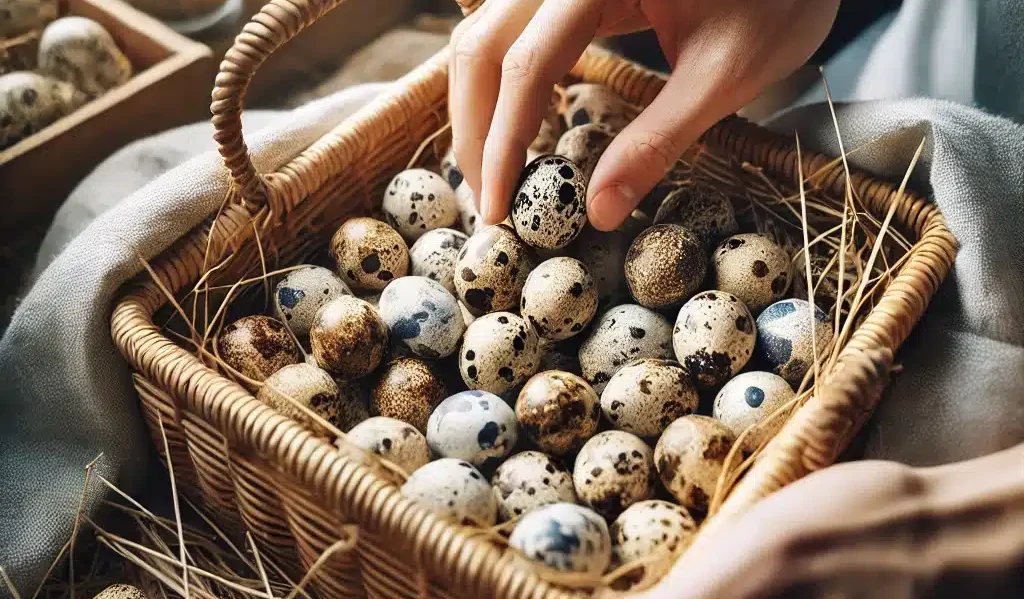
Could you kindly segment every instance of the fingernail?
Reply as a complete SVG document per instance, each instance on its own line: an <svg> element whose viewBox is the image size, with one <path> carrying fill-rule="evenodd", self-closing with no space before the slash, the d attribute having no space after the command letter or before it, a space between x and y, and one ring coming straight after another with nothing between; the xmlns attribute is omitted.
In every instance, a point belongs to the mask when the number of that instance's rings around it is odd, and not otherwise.
<svg viewBox="0 0 1024 599"><path fill-rule="evenodd" d="M588 208L588 216L592 225L600 231L610 231L618 227L634 207L636 195L628 186L617 184L602 189L590 202Z"/></svg>

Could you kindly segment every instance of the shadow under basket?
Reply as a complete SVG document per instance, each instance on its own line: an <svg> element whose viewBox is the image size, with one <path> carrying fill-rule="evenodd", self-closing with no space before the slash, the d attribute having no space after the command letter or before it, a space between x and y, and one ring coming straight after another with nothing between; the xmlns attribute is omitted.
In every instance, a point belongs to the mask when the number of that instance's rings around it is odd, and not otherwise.
<svg viewBox="0 0 1024 599"><path fill-rule="evenodd" d="M265 58L342 0L273 0L248 24L224 59L213 95L215 136L234 183L223 208L152 262L153 274L144 272L122 290L112 315L112 337L135 371L135 382L154 443L165 461L172 463L179 486L229 530L250 530L261 550L299 578L330 546L357 536L356 550L335 551L310 578L310 590L327 597L555 598L591 595L593 591L561 587L534 570L513 565L502 549L472 530L446 522L402 497L395 486L350 452L264 405L164 325L173 313L163 287L185 304L194 286L212 265L220 266L208 279L211 286L229 285L267 270L301 263L323 249L334 230L348 218L371 213L388 183L425 146L419 165L441 156L445 141L434 134L446 127L448 49L436 55L274 173L258 173L249 158L241 130L242 99L255 72ZM868 246L886 222L890 230L878 259L888 264L876 289L867 295L836 357L776 435L733 484L699 534L712 534L716 527L782 486L833 463L871 413L886 383L896 349L905 340L953 263L958 247L938 209L918 195L862 173L850 173L852 199L864 220ZM847 183L842 161L808 152L799 157L793 141L734 117L709 129L694 151L709 176L740 189L753 205L765 194L797 189L800 171L806 179L808 202L844 208ZM634 104L647 105L665 83L659 75L592 47L566 80L603 83ZM166 431L169 453L165 452L161 424Z"/></svg>

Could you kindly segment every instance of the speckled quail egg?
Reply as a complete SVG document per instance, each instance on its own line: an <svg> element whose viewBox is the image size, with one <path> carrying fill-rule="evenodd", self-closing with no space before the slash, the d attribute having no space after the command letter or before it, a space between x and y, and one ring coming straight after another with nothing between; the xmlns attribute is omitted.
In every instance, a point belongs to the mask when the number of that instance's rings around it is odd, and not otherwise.
<svg viewBox="0 0 1024 599"><path fill-rule="evenodd" d="M537 451L525 451L514 455L498 467L491 480L498 506L500 520L505 521L520 517L544 506L560 502L575 503L577 499L573 485L571 474L563 467L548 455Z"/></svg>
<svg viewBox="0 0 1024 599"><path fill-rule="evenodd" d="M310 345L318 366L345 380L355 379L369 374L379 365L387 349L389 338L387 325L376 310L369 303L349 295L341 295L327 302L316 312L310 332Z"/></svg>
<svg viewBox="0 0 1024 599"><path fill-rule="evenodd" d="M302 362L302 353L284 324L277 320L266 316L255 315L243 317L226 326L220 334L217 345L219 357L230 367L247 378L262 382L273 373L288 365Z"/></svg>
<svg viewBox="0 0 1024 599"><path fill-rule="evenodd" d="M463 380L468 387L500 394L521 384L538 370L541 354L537 334L523 318L507 312L495 312L480 317L466 329L460 356L460 370Z"/></svg>
<svg viewBox="0 0 1024 599"><path fill-rule="evenodd" d="M546 249L564 248L575 239L586 222L586 177L577 165L567 158L553 155L545 155L537 158L525 167L521 175L511 206L511 219L516 232L523 241L534 247Z"/></svg>
<svg viewBox="0 0 1024 599"><path fill-rule="evenodd" d="M582 374L599 394L603 391L607 382L622 366L636 359L672 357L672 327L663 316L649 309L633 304L624 304L610 309L601 315L595 323L590 334L580 347L579 356Z"/></svg>
<svg viewBox="0 0 1024 599"><path fill-rule="evenodd" d="M638 437L623 431L613 430L599 433L585 443L576 458L573 473L574 486L580 501L610 520L618 516L623 510L636 502L652 498L655 491L656 478L652 449Z"/></svg>
<svg viewBox="0 0 1024 599"><path fill-rule="evenodd" d="M356 425L345 435L348 441L394 463L409 474L432 460L426 437L409 424L395 419L384 417L372 417Z"/></svg>
<svg viewBox="0 0 1024 599"><path fill-rule="evenodd" d="M388 325L392 336L406 345L417 355L435 359L450 355L456 351L465 328L461 310L455 297L438 282L426 277L408 276L393 281L384 291L380 300L380 314Z"/></svg>
<svg viewBox="0 0 1024 599"><path fill-rule="evenodd" d="M86 97L69 84L35 73L18 71L0 76L0 149L5 148L41 130L85 103Z"/></svg>
<svg viewBox="0 0 1024 599"><path fill-rule="evenodd" d="M484 227L484 223L479 213L475 196L469 185L465 180L462 172L455 160L454 150L451 146L442 159L440 166L441 174L455 191L456 204L462 231L471 236Z"/></svg>
<svg viewBox="0 0 1024 599"><path fill-rule="evenodd" d="M673 422L663 433L654 450L654 460L661 479L665 487L683 507L702 515L706 513L717 485L718 478L724 466L724 462L735 440L735 436L729 428L713 418L700 415L688 415Z"/></svg>
<svg viewBox="0 0 1024 599"><path fill-rule="evenodd" d="M737 437L747 429L766 420L770 415L795 397L795 393L791 386L780 376L769 372L752 371L738 375L727 383L718 393L713 404L713 416L731 429ZM745 448L751 451L773 436L784 424L784 418L777 418L758 431L750 433L745 439Z"/></svg>
<svg viewBox="0 0 1024 599"><path fill-rule="evenodd" d="M607 569L611 560L611 540L606 522L595 512L585 507L571 503L554 503L532 511L520 520L510 536L509 544L518 550L527 558L543 564L555 570L600 575Z"/></svg>
<svg viewBox="0 0 1024 599"><path fill-rule="evenodd" d="M631 505L609 526L613 545L613 555L618 563L626 564L642 559L646 559L659 552L664 559L647 564L648 571L654 575L664 574L672 567L673 559L684 546L683 543L693 537L697 530L697 523L684 507L666 501L653 499L642 501Z"/></svg>
<svg viewBox="0 0 1024 599"><path fill-rule="evenodd" d="M341 431L347 433L355 426L369 418L369 407L368 392L362 381L347 381L334 378L339 390L338 409L339 416L336 425Z"/></svg>
<svg viewBox="0 0 1024 599"><path fill-rule="evenodd" d="M606 308L616 304L626 297L627 289L623 265L630 242L624 232L620 230L606 232L600 231L590 226L586 226L571 247L568 253L585 264L594 279L598 295L599 306Z"/></svg>
<svg viewBox="0 0 1024 599"><path fill-rule="evenodd" d="M654 224L672 223L681 225L697 235L706 246L711 246L726 236L735 234L738 230L738 224L733 206L727 194L710 183L699 180L692 180L679 185L664 198L654 217Z"/></svg>
<svg viewBox="0 0 1024 599"><path fill-rule="evenodd" d="M496 395L484 391L467 390L448 397L435 408L428 421L426 436L431 450L439 456L462 459L471 463L485 473L491 472L514 450L517 440L517 425L513 409Z"/></svg>
<svg viewBox="0 0 1024 599"><path fill-rule="evenodd" d="M576 127L590 123L598 124L614 133L622 130L639 114L639 110L616 94L613 90L603 85L587 83L577 83L566 88L567 106L565 119L570 127Z"/></svg>
<svg viewBox="0 0 1024 599"><path fill-rule="evenodd" d="M442 176L422 168L415 168L400 172L391 181L385 191L382 206L383 212L388 223L410 243L418 239L426 232L434 229L451 227L458 221L458 210L454 191Z"/></svg>
<svg viewBox="0 0 1024 599"><path fill-rule="evenodd" d="M697 385L702 388L715 387L724 383L743 368L752 356L756 342L754 319L747 306L734 295L722 291L714 290L700 293L689 300L678 313L673 333L673 346L676 358L687 370Z"/></svg>
<svg viewBox="0 0 1024 599"><path fill-rule="evenodd" d="M95 599L148 599L147 595L139 588L128 584L115 584L105 588L95 596Z"/></svg>
<svg viewBox="0 0 1024 599"><path fill-rule="evenodd" d="M775 303L766 308L757 318L758 353L772 368L772 372L779 375L794 387L799 387L806 373L813 367L815 349L820 356L827 348L833 337L833 330L827 314L815 305L812 334L810 305L806 300L786 299Z"/></svg>
<svg viewBox="0 0 1024 599"><path fill-rule="evenodd" d="M588 383L577 375L565 371L549 370L537 374L530 378L521 390L515 403L516 417L525 434L541 451L556 456L562 456L578 449L597 432L600 416L600 406L598 396Z"/></svg>
<svg viewBox="0 0 1024 599"><path fill-rule="evenodd" d="M456 292L454 281L456 264L459 252L468 239L464 233L448 228L433 229L426 233L415 242L409 250L410 258L410 274L414 276L421 276L430 278L438 282L454 296Z"/></svg>
<svg viewBox="0 0 1024 599"><path fill-rule="evenodd" d="M336 263L338 274L354 289L369 291L383 290L393 279L405 276L408 272L409 262L408 248L401 235L385 223L371 218L360 217L347 220L335 233L330 241L330 253Z"/></svg>
<svg viewBox="0 0 1024 599"><path fill-rule="evenodd" d="M716 249L713 256L715 288L731 293L745 302L752 312L756 313L769 304L782 298L789 287L791 274L790 258L786 250L767 237L759 234L749 233L736 235L725 239Z"/></svg>
<svg viewBox="0 0 1024 599"><path fill-rule="evenodd" d="M468 462L453 458L442 458L426 464L411 474L400 490L404 496L437 515L458 524L484 526L494 526L497 518L497 503L490 486L484 476Z"/></svg>
<svg viewBox="0 0 1024 599"><path fill-rule="evenodd" d="M628 432L643 438L656 439L669 424L678 418L694 412L698 406L699 398L686 371L675 361L656 359L644 359L629 363L613 375L601 393L601 406L607 420L617 429Z"/></svg>
<svg viewBox="0 0 1024 599"><path fill-rule="evenodd" d="M424 361L414 358L400 358L387 365L371 391L371 413L399 420L410 424L422 433L426 433L429 416L436 406L447 397L447 388L436 372Z"/></svg>
<svg viewBox="0 0 1024 599"><path fill-rule="evenodd" d="M456 267L455 285L459 297L471 312L477 316L496 311L512 309L518 305L521 291L526 279L533 267L533 262L527 246L520 240L511 227L503 224L488 227L471 236L461 250Z"/></svg>
<svg viewBox="0 0 1024 599"><path fill-rule="evenodd" d="M67 16L58 19L47 26L40 37L38 52L38 68L40 72L71 84L89 96L94 98L128 81L134 72L131 62L118 47L110 33L97 22L81 16Z"/></svg>
<svg viewBox="0 0 1024 599"><path fill-rule="evenodd" d="M646 229L633 241L626 255L624 266L625 277L634 298L643 306L654 309L668 308L680 305L697 291L703 282L707 267L707 258L700 240L694 233L682 226L673 224L660 224Z"/></svg>
<svg viewBox="0 0 1024 599"><path fill-rule="evenodd" d="M0 0L0 40L5 40L38 29L57 18L59 10L59 0Z"/></svg>
<svg viewBox="0 0 1024 599"><path fill-rule="evenodd" d="M584 329L597 311L597 291L594 281L585 265L578 260L568 257L556 257L542 262L528 277L523 288L520 303L520 313L526 319L543 339L550 341L565 340Z"/></svg>
<svg viewBox="0 0 1024 599"><path fill-rule="evenodd" d="M293 419L321 435L329 435L329 430L307 413L311 411L335 426L339 425L341 418L339 407L339 387L328 373L318 367L304 363L287 365L271 375L265 381L255 397L285 416Z"/></svg>
<svg viewBox="0 0 1024 599"><path fill-rule="evenodd" d="M591 123L569 129L558 141L553 153L568 159L578 166L584 176L585 180L589 181L601 156L610 144L614 137L608 130L596 124Z"/></svg>
<svg viewBox="0 0 1024 599"><path fill-rule="evenodd" d="M276 285L273 300L274 315L288 326L297 337L302 338L308 335L314 316L322 305L340 295L352 295L348 286L329 269L318 266L309 265L287 273Z"/></svg>

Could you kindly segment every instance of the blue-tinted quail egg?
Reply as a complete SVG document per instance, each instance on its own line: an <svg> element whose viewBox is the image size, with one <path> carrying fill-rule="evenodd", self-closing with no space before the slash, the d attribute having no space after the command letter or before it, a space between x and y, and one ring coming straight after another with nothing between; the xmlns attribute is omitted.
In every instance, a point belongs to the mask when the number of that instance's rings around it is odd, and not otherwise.
<svg viewBox="0 0 1024 599"><path fill-rule="evenodd" d="M468 239L466 235L456 230L445 228L440 228L427 232L415 242L409 250L410 258L410 274L414 276L423 276L437 281L452 294L456 293L454 281L456 264L460 250Z"/></svg>
<svg viewBox="0 0 1024 599"><path fill-rule="evenodd" d="M411 244L428 231L452 226L458 221L458 209L454 191L442 176L422 168L415 168L400 172L392 179L384 193L382 208L386 221L404 237Z"/></svg>
<svg viewBox="0 0 1024 599"><path fill-rule="evenodd" d="M812 368L816 350L819 356L825 351L833 336L833 329L826 313L815 305L812 330L810 305L806 300L788 299L773 303L759 315L756 321L758 343L757 352L771 366L772 372L779 375L795 388L799 387L806 373Z"/></svg>
<svg viewBox="0 0 1024 599"><path fill-rule="evenodd" d="M435 408L428 421L426 436L430 447L434 453L443 457L463 459L485 472L490 472L511 453L517 443L517 423L512 408L496 395L484 391L470 390L458 393L444 400Z"/></svg>
<svg viewBox="0 0 1024 599"><path fill-rule="evenodd" d="M577 165L563 156L545 155L537 158L524 168L511 206L511 219L517 233L522 240L533 247L547 249L564 248L576 238L586 222L586 178Z"/></svg>
<svg viewBox="0 0 1024 599"><path fill-rule="evenodd" d="M555 570L600 575L611 562L611 541L607 525L603 518L588 508L570 503L553 503L531 512L520 520L510 536L509 543L527 558L543 564Z"/></svg>
<svg viewBox="0 0 1024 599"><path fill-rule="evenodd" d="M458 524L482 526L493 526L497 519L497 504L491 487L484 476L468 462L453 458L443 458L427 463L411 474L400 490L401 494L437 515Z"/></svg>
<svg viewBox="0 0 1024 599"><path fill-rule="evenodd" d="M438 282L426 277L408 276L393 281L384 291L380 300L380 314L389 327L392 336L403 343L419 356L435 359L445 357L455 352L465 328L461 310L455 297Z"/></svg>
<svg viewBox="0 0 1024 599"><path fill-rule="evenodd" d="M711 388L723 384L743 368L752 356L756 342L754 319L744 303L735 296L725 292L714 290L700 293L689 300L678 313L673 334L673 345L676 358L686 369L700 388Z"/></svg>
<svg viewBox="0 0 1024 599"><path fill-rule="evenodd" d="M762 423L773 413L795 397L795 393L791 386L781 377L770 372L752 371L740 374L728 382L718 393L713 404L713 416L728 427L738 436L750 427ZM754 450L764 441L772 437L784 425L784 418L778 417L770 423L745 438L745 449Z"/></svg>
<svg viewBox="0 0 1024 599"><path fill-rule="evenodd" d="M287 273L276 285L273 300L274 316L284 322L300 340L307 336L316 313L322 305L340 295L352 295L348 286L328 268L309 265Z"/></svg>

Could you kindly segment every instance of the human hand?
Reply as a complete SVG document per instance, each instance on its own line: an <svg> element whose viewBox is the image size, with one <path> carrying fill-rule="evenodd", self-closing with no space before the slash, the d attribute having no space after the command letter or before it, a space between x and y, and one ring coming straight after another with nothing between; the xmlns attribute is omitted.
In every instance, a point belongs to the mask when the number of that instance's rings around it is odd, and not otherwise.
<svg viewBox="0 0 1024 599"><path fill-rule="evenodd" d="M507 216L516 181L548 106L552 87L570 70L595 36L615 35L653 28L673 71L662 93L607 147L588 185L588 215L595 228L608 231L617 227L690 145L711 125L745 105L767 86L791 73L809 58L825 38L836 15L838 0L490 0L456 27L452 39L449 92L454 147L457 161L480 203L481 214L487 225L499 222Z"/></svg>

